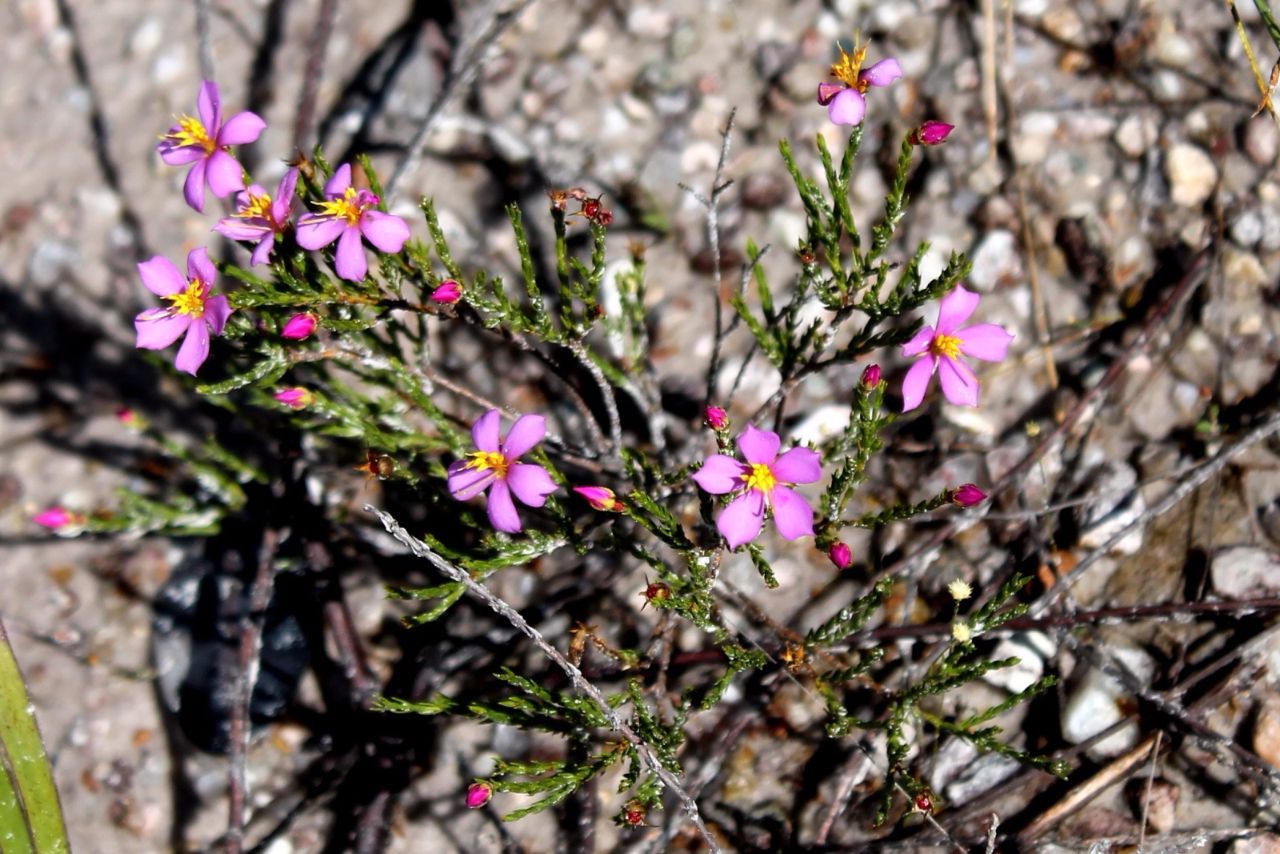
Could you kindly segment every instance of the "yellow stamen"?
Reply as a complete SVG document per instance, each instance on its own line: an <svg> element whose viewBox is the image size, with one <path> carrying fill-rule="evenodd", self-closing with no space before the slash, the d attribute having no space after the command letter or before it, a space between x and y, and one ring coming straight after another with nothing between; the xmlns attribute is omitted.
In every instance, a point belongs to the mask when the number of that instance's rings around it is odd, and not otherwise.
<svg viewBox="0 0 1280 854"><path fill-rule="evenodd" d="M831 66L831 75L850 87L857 87L865 91L865 87L859 87L858 80L858 75L867 51L867 45L856 48L851 56L841 48L841 55L839 60Z"/></svg>
<svg viewBox="0 0 1280 854"><path fill-rule="evenodd" d="M478 470L493 470L499 479L506 478L509 465L508 460L499 452L476 451L469 454L470 461L466 467Z"/></svg>
<svg viewBox="0 0 1280 854"><path fill-rule="evenodd" d="M183 291L164 297L173 303L173 310L178 314L199 318L204 314L208 289L204 283L197 279L192 279Z"/></svg>
<svg viewBox="0 0 1280 854"><path fill-rule="evenodd" d="M233 215L234 216L247 219L256 218L264 219L269 221L273 220L271 209L271 197L266 194L257 195L249 193L249 203Z"/></svg>
<svg viewBox="0 0 1280 854"><path fill-rule="evenodd" d="M958 337L941 334L936 334L929 345L930 353L936 357L943 357L953 359L958 358L960 354L961 341Z"/></svg>
<svg viewBox="0 0 1280 854"><path fill-rule="evenodd" d="M203 149L206 154L210 154L217 148L215 143L200 120L187 114L178 118L176 128L161 138L172 140L182 147L198 147Z"/></svg>
<svg viewBox="0 0 1280 854"><path fill-rule="evenodd" d="M758 490L766 494L770 493L777 483L777 479L767 464L751 464L751 471L745 475L745 484L747 489Z"/></svg>
<svg viewBox="0 0 1280 854"><path fill-rule="evenodd" d="M323 215L345 218L349 224L354 225L358 222L363 211L362 207L357 201L358 191L353 187L347 187L342 197L319 203Z"/></svg>

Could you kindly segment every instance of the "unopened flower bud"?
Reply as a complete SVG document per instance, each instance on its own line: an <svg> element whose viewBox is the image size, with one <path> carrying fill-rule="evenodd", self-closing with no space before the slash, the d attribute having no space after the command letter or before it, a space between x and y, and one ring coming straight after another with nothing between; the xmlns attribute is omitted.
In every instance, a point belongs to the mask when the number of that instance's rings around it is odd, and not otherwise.
<svg viewBox="0 0 1280 854"><path fill-rule="evenodd" d="M51 530L57 530L83 521L83 517L71 512L60 506L52 506L33 517L35 523Z"/></svg>
<svg viewBox="0 0 1280 854"><path fill-rule="evenodd" d="M466 794L466 806L470 809L477 809L487 804L492 797L492 789L485 782L474 782L468 788Z"/></svg>
<svg viewBox="0 0 1280 854"><path fill-rule="evenodd" d="M877 388L881 381L881 369L879 365L873 363L865 368L861 378L861 383L864 388L871 389Z"/></svg>
<svg viewBox="0 0 1280 854"><path fill-rule="evenodd" d="M292 340L304 340L312 335L317 325L317 317L309 313L301 313L293 316L286 322L280 333L281 337Z"/></svg>
<svg viewBox="0 0 1280 854"><path fill-rule="evenodd" d="M987 495L974 484L968 483L962 485L952 492L951 499L954 503L962 507L972 507L980 503L986 499Z"/></svg>
<svg viewBox="0 0 1280 854"><path fill-rule="evenodd" d="M708 406L704 413L707 424L713 429L718 431L726 429L729 424L729 419L726 412L723 408L716 406Z"/></svg>
<svg viewBox="0 0 1280 854"><path fill-rule="evenodd" d="M644 824L647 812L644 805L638 801L630 801L624 808L621 816L622 820L627 826L634 827Z"/></svg>
<svg viewBox="0 0 1280 854"><path fill-rule="evenodd" d="M925 122L910 135L910 143L914 145L923 145L930 146L940 144L945 141L953 129L954 125L934 120Z"/></svg>
<svg viewBox="0 0 1280 854"><path fill-rule="evenodd" d="M286 405L294 409L302 409L310 405L313 399L313 395L306 389L299 387L293 387L277 391L273 396L277 401Z"/></svg>
<svg viewBox="0 0 1280 854"><path fill-rule="evenodd" d="M610 488L599 486L586 486L584 487L574 487L573 491L583 497L594 509L605 512L617 512L623 509L623 505L616 497L614 492Z"/></svg>
<svg viewBox="0 0 1280 854"><path fill-rule="evenodd" d="M649 582L642 594L647 602L662 602L668 600L672 594L669 586L660 582Z"/></svg>
<svg viewBox="0 0 1280 854"><path fill-rule="evenodd" d="M846 570L852 563L852 553L850 548L845 542L837 542L828 550L827 555L835 567L839 570Z"/></svg>
<svg viewBox="0 0 1280 854"><path fill-rule="evenodd" d="M462 287L457 281L449 279L444 281L431 292L430 300L440 304L452 304L458 302L462 294Z"/></svg>
<svg viewBox="0 0 1280 854"><path fill-rule="evenodd" d="M146 426L145 420L133 409L126 407L121 407L116 412L116 417L119 423L128 428L137 430L142 429Z"/></svg>

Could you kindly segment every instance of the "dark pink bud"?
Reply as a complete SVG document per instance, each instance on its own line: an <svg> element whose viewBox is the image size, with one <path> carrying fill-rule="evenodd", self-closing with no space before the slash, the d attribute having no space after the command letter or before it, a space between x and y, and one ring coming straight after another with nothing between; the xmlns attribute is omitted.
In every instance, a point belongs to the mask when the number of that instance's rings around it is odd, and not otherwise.
<svg viewBox="0 0 1280 854"><path fill-rule="evenodd" d="M593 509L605 512L617 512L623 510L623 505L616 497L614 492L610 488L599 486L585 486L583 487L574 487L573 491L585 499Z"/></svg>
<svg viewBox="0 0 1280 854"><path fill-rule="evenodd" d="M706 421L714 430L722 430L727 428L729 424L729 419L726 412L723 408L715 406L708 406L704 413Z"/></svg>
<svg viewBox="0 0 1280 854"><path fill-rule="evenodd" d="M938 145L945 141L953 129L954 125L934 120L930 120L923 123L919 128L912 132L910 140L913 145Z"/></svg>
<svg viewBox="0 0 1280 854"><path fill-rule="evenodd" d="M59 506L52 506L33 517L35 523L51 530L61 529L81 520L79 516Z"/></svg>
<svg viewBox="0 0 1280 854"><path fill-rule="evenodd" d="M828 551L827 555L835 567L840 570L846 570L852 563L852 555L850 547L845 542L837 542Z"/></svg>
<svg viewBox="0 0 1280 854"><path fill-rule="evenodd" d="M299 387L293 387L277 391L273 396L277 401L286 405L294 409L302 409L310 405L313 399L313 395L307 389Z"/></svg>
<svg viewBox="0 0 1280 854"><path fill-rule="evenodd" d="M456 280L445 280L433 290L430 296L431 301L442 304L452 304L458 302L462 294L462 287Z"/></svg>
<svg viewBox="0 0 1280 854"><path fill-rule="evenodd" d="M962 507L973 507L986 499L987 495L974 484L969 483L962 485L953 491L951 499L954 503Z"/></svg>
<svg viewBox="0 0 1280 854"><path fill-rule="evenodd" d="M481 807L488 803L492 796L492 790L486 783L480 782L475 782L468 787L466 794L466 806L470 809L476 809Z"/></svg>
<svg viewBox="0 0 1280 854"><path fill-rule="evenodd" d="M861 378L861 384L868 389L874 389L881 383L881 367L877 364L871 364L865 368Z"/></svg>
<svg viewBox="0 0 1280 854"><path fill-rule="evenodd" d="M317 316L307 313L301 313L293 316L287 321L280 333L281 337L292 340L303 340L312 335L317 325Z"/></svg>

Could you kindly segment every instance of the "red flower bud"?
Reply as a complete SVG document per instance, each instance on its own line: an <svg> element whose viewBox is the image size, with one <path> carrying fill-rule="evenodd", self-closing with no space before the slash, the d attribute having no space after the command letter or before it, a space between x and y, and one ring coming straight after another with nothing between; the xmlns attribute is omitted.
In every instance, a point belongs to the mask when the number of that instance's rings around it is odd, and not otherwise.
<svg viewBox="0 0 1280 854"><path fill-rule="evenodd" d="M954 503L962 507L972 507L980 503L986 499L987 495L974 484L968 483L962 485L953 491L951 499Z"/></svg>
<svg viewBox="0 0 1280 854"><path fill-rule="evenodd" d="M60 506L52 506L33 517L35 523L51 530L57 530L83 521L83 517L71 512Z"/></svg>
<svg viewBox="0 0 1280 854"><path fill-rule="evenodd" d="M488 803L492 796L492 790L486 783L477 781L469 786L466 793L466 806L470 809L476 809L481 807Z"/></svg>
<svg viewBox="0 0 1280 854"><path fill-rule="evenodd" d="M861 378L861 384L868 389L874 389L881 383L881 369L879 365L873 363L865 368Z"/></svg>
<svg viewBox="0 0 1280 854"><path fill-rule="evenodd" d="M934 120L930 120L925 122L910 135L910 144L931 146L940 144L945 141L953 129L954 125Z"/></svg>
<svg viewBox="0 0 1280 854"><path fill-rule="evenodd" d="M852 563L852 555L850 547L845 542L837 542L828 550L827 555L835 567L840 570L846 570Z"/></svg>
<svg viewBox="0 0 1280 854"><path fill-rule="evenodd" d="M607 512L617 512L623 509L622 502L617 499L614 492L610 488L599 486L586 486L584 487L574 487L573 491L579 494L596 510Z"/></svg>
<svg viewBox="0 0 1280 854"><path fill-rule="evenodd" d="M307 313L293 315L286 323L280 333L281 337L292 340L303 340L309 337L314 331L317 325L317 319L315 315Z"/></svg>
<svg viewBox="0 0 1280 854"><path fill-rule="evenodd" d="M462 287L456 280L445 280L433 290L430 296L430 300L440 304L452 304L458 302L462 294Z"/></svg>
<svg viewBox="0 0 1280 854"><path fill-rule="evenodd" d="M727 428L729 424L729 419L726 412L723 408L716 406L708 406L704 413L707 424L715 430L722 430Z"/></svg>

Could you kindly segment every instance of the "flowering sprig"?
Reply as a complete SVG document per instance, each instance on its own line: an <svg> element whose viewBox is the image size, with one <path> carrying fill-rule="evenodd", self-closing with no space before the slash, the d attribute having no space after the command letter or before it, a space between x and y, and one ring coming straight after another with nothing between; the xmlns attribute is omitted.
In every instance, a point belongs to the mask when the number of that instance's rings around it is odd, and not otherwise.
<svg viewBox="0 0 1280 854"><path fill-rule="evenodd" d="M494 528L505 533L518 533L523 529L512 497L531 507L543 507L548 496L558 488L546 470L540 465L519 463L518 459L540 442L545 434L545 419L539 415L523 415L515 421L505 438L499 439L500 415L498 409L490 409L473 424L472 435L477 450L468 454L466 459L454 462L448 469L448 489L455 499L465 501L488 490L487 514Z"/></svg>
<svg viewBox="0 0 1280 854"><path fill-rule="evenodd" d="M184 182L184 198L196 212L203 212L206 184L219 199L244 187L242 166L228 151L229 146L254 142L267 125L256 113L244 111L223 122L219 90L214 82L203 81L197 97L197 116L184 115L163 135L157 149L163 161L169 165L192 164Z"/></svg>
<svg viewBox="0 0 1280 854"><path fill-rule="evenodd" d="M926 325L902 347L902 356L921 357L909 370L903 382L903 413L917 408L923 400L930 379L935 372L939 373L944 396L953 404L977 407L979 400L979 382L972 370L959 356L964 355L986 361L996 362L1004 359L1014 336L1002 327L994 324L982 324L958 328L975 310L980 299L979 295L958 286L940 302L936 327Z"/></svg>
<svg viewBox="0 0 1280 854"><path fill-rule="evenodd" d="M367 189L356 189L352 183L351 164L342 164L324 186L326 201L319 203L319 212L302 216L297 223L297 241L304 249L317 250L338 241L334 262L339 277L352 281L363 281L367 272L367 262L362 243L362 237L383 253L398 253L410 236L410 229L403 219L377 210L380 199Z"/></svg>
<svg viewBox="0 0 1280 854"><path fill-rule="evenodd" d="M270 260L276 237L286 231L293 208L298 169L292 168L285 173L278 185L274 199L259 185L253 184L237 196L237 211L231 216L220 219L213 230L231 239L257 242L251 257L251 266L266 264Z"/></svg>
<svg viewBox="0 0 1280 854"><path fill-rule="evenodd" d="M185 339L175 358L176 369L195 375L209 354L211 335L221 335L227 320L232 311L225 295L209 296L218 274L203 246L189 252L187 259L187 276L183 276L172 262L160 255L137 265L142 282L151 292L170 302L169 307L148 309L135 318L136 347L146 349L164 349L185 334Z"/></svg>
<svg viewBox="0 0 1280 854"><path fill-rule="evenodd" d="M716 454L708 458L693 478L705 492L717 495L738 493L717 518L717 528L732 549L753 540L759 535L767 510L771 510L779 531L788 541L813 534L814 512L808 501L789 487L814 482L821 478L820 456L814 451L803 447L794 447L779 456L780 438L776 433L760 430L749 424L737 441L746 464L726 455Z"/></svg>
<svg viewBox="0 0 1280 854"><path fill-rule="evenodd" d="M857 47L851 56L841 48L840 59L831 66L830 73L838 82L819 83L817 99L819 104L827 107L830 120L837 125L856 126L863 121L866 109L865 93L869 87L887 87L902 76L902 70L896 58L883 59L864 69L861 68L868 46Z"/></svg>

